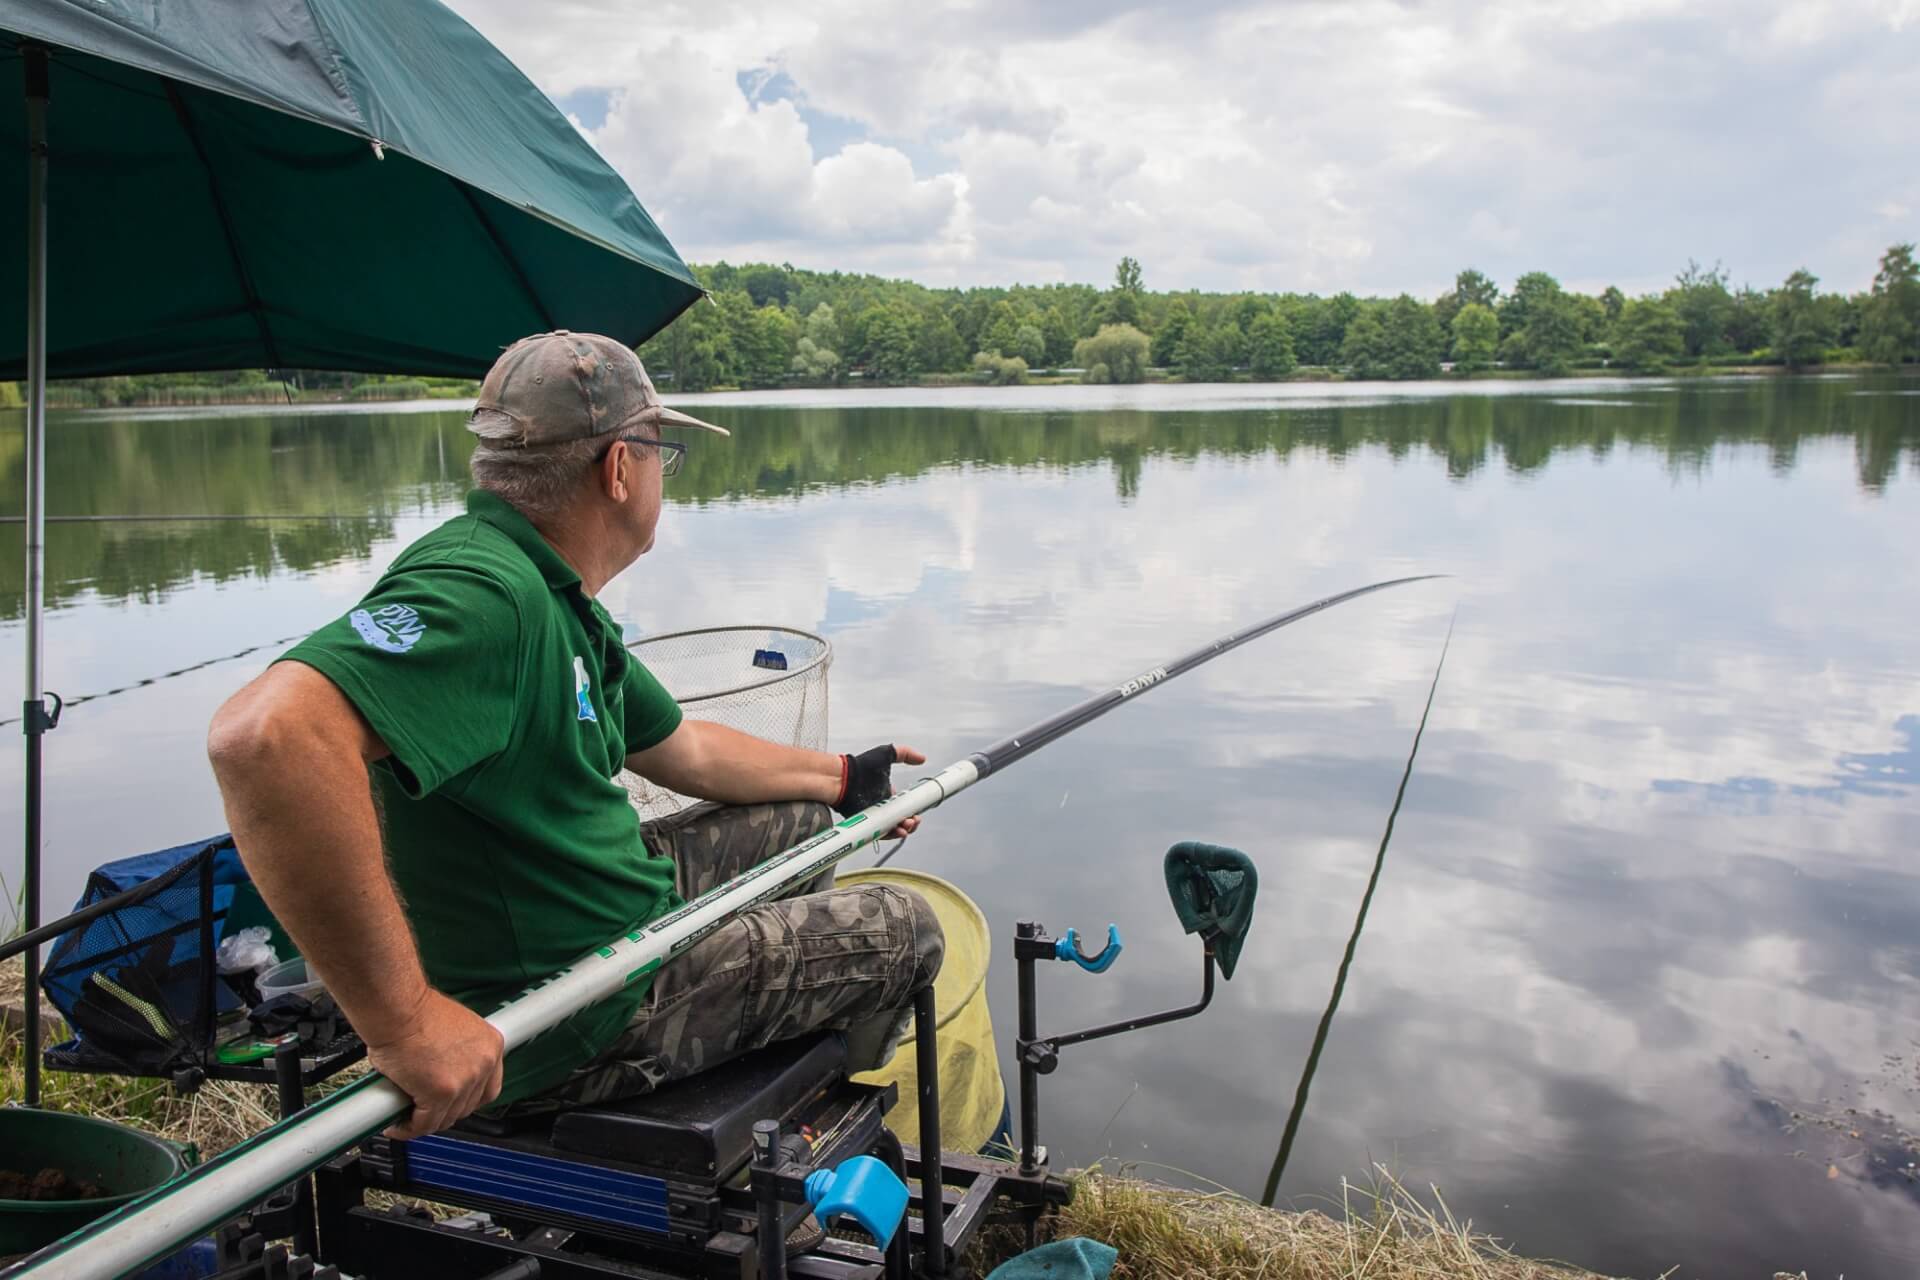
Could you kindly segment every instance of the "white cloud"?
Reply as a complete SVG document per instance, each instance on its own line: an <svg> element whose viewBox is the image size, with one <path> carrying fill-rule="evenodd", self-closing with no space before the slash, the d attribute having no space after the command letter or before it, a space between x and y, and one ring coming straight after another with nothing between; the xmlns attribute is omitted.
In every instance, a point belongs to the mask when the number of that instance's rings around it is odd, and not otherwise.
<svg viewBox="0 0 1920 1280"><path fill-rule="evenodd" d="M615 0L573 0L532 9L503 0L453 2L556 97L593 89L609 95L608 117L591 135L690 259L762 257L904 274L933 283L1107 279L1120 253L1141 258L1152 286L1434 292L1469 262L1505 281L1540 267L1582 286L1656 287L1689 258L1725 261L1736 281L1772 282L1803 263L1836 288L1863 287L1886 240L1911 237L1918 144L1904 122L1920 91L1920 0L1827 0L1761 20L1731 0L1536 0L1508 5L1349 3L1017 7L1001 1L907 6L840 0L793 8L730 1L650 7L643 23ZM822 115L855 139L822 136Z"/></svg>

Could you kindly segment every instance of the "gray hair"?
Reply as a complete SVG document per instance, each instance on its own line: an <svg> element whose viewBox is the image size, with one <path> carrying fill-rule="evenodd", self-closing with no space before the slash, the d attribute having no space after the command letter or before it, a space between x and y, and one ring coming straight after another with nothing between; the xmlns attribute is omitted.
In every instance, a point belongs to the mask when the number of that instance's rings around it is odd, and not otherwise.
<svg viewBox="0 0 1920 1280"><path fill-rule="evenodd" d="M477 410L473 418L480 440L469 461L475 486L495 494L532 518L549 518L559 515L573 502L595 459L616 437L612 433L548 445L502 446L489 437L506 436L519 431L510 418L496 410ZM489 421L497 413L500 422Z"/></svg>
<svg viewBox="0 0 1920 1280"><path fill-rule="evenodd" d="M530 516L556 516L570 504L604 442L596 436L549 445L502 445L493 439L516 435L514 419L492 408L474 412L474 433L481 438L468 465L474 475L474 485L508 501ZM500 422L487 422L496 415Z"/></svg>

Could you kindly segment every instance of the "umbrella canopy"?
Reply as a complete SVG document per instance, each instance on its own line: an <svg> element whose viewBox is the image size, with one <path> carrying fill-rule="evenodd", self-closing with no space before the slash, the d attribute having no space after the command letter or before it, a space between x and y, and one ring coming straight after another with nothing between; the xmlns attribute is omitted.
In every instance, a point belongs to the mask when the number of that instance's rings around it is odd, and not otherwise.
<svg viewBox="0 0 1920 1280"><path fill-rule="evenodd" d="M49 46L48 375L52 377L253 367L476 375L514 338L555 327L607 333L637 346L702 294L693 276L629 189L564 116L507 58L436 0L13 0L0 15L0 103L24 103L23 40ZM0 305L0 380L26 376L26 308ZM0 198L0 249L26 241L26 200ZM0 251L0 300L23 297L27 254ZM26 154L26 113L0 107L0 154Z"/></svg>

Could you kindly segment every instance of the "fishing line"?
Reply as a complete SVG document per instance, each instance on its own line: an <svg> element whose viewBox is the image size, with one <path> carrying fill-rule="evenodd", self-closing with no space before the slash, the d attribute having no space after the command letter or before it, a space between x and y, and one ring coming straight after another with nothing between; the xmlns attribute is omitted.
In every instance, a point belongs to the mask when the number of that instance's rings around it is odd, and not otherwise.
<svg viewBox="0 0 1920 1280"><path fill-rule="evenodd" d="M1431 708L1457 617L1457 608L1448 630L1406 764L1357 916L1336 976L1330 1000L1322 1016L1299 1083L1280 1146L1270 1170L1261 1203L1265 1208L1273 1207L1279 1183L1297 1135L1311 1085L1335 1015L1382 870L1386 853L1404 797Z"/></svg>
<svg viewBox="0 0 1920 1280"><path fill-rule="evenodd" d="M245 657L265 649L286 645L305 638L313 633L310 631L260 643L233 653L210 658L190 665L139 680L129 684L68 699L59 699L61 711L93 701L148 687L170 679L195 672L211 666ZM21 722L21 717L0 719L0 727Z"/></svg>
<svg viewBox="0 0 1920 1280"><path fill-rule="evenodd" d="M262 522L274 522L380 520L391 518L384 514L263 514L110 514L47 516L43 518L45 524L118 523ZM23 516L0 516L0 525L23 525L27 518Z"/></svg>

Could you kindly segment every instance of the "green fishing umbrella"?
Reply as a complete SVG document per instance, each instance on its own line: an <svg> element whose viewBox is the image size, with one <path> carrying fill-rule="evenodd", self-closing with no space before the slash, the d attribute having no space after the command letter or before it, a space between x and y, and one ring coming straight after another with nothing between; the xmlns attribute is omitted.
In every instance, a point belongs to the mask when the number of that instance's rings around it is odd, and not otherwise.
<svg viewBox="0 0 1920 1280"><path fill-rule="evenodd" d="M15 188L1 198L0 259L0 305L0 380L27 380L27 926L38 921L40 737L52 725L41 674L44 378L260 367L478 376L514 338L555 327L605 333L638 345L701 296L701 287L627 186L555 107L505 56L436 0L10 0L0 11L0 103L0 154L27 158L4 169Z"/></svg>

